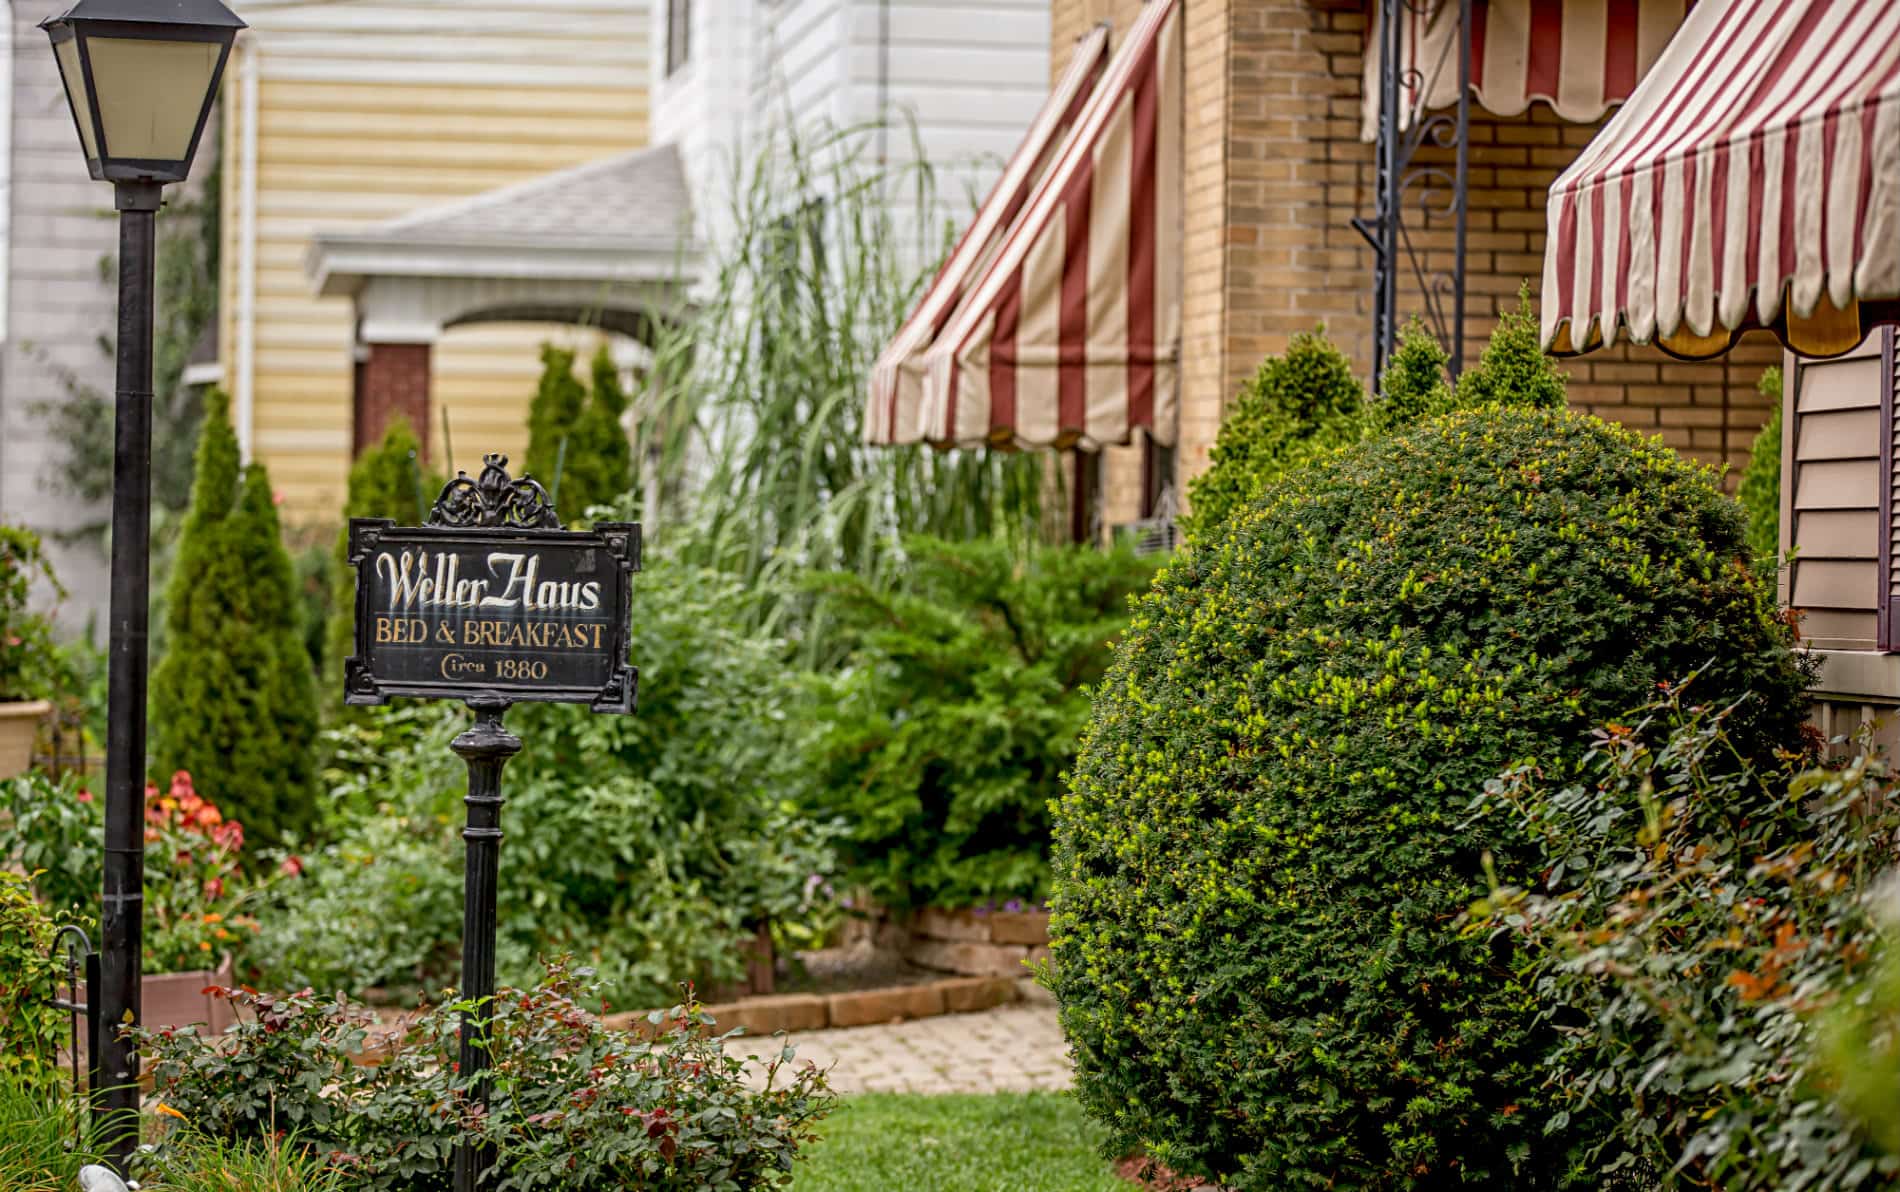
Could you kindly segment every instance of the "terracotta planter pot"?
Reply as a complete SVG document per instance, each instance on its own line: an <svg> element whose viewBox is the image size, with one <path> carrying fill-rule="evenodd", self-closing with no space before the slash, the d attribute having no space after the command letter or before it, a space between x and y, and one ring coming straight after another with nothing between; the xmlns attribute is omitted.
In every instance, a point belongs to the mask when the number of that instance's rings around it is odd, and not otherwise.
<svg viewBox="0 0 1900 1192"><path fill-rule="evenodd" d="M0 703L0 779L11 778L26 772L31 762L38 730L42 721L52 709L52 704L45 701Z"/></svg>

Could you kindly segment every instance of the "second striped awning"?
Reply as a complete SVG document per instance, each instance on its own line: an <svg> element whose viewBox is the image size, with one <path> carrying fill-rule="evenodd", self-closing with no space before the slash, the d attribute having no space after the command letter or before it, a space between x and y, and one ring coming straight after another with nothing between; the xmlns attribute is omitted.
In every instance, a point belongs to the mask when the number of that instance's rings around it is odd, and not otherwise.
<svg viewBox="0 0 1900 1192"><path fill-rule="evenodd" d="M1850 351L1873 324L1900 315L1900 4L1892 0L1702 0L1640 89L1550 189L1542 307L1544 342L1555 353L1583 351L1622 338L1693 358L1719 354L1748 328L1770 328L1795 352L1820 357Z"/></svg>
<svg viewBox="0 0 1900 1192"><path fill-rule="evenodd" d="M1536 100L1547 104L1562 118L1576 122L1595 122L1613 105L1629 97L1683 20L1689 0L1471 0L1471 90L1474 103L1499 116L1519 116ZM1456 0L1419 4L1400 2L1400 127L1409 127L1415 110L1445 109L1458 102L1460 7ZM1361 138L1375 141L1381 116L1381 3L1370 0L1372 15L1364 65Z"/></svg>
<svg viewBox="0 0 1900 1192"><path fill-rule="evenodd" d="M1092 450L1131 441L1135 429L1145 429L1163 446L1175 439L1181 296L1183 79L1181 0L1149 0L1123 40L1046 176L1041 180L997 253L925 355L920 437L932 444Z"/></svg>

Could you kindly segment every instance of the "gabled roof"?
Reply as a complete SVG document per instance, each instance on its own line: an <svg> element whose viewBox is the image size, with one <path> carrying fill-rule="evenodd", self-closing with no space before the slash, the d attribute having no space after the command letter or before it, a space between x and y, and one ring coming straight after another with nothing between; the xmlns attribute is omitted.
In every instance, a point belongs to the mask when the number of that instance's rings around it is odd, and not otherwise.
<svg viewBox="0 0 1900 1192"><path fill-rule="evenodd" d="M353 294L371 276L495 277L625 281L678 279L698 258L698 245L693 241L691 197L676 148L669 143L589 163L357 230L316 235L306 265L321 294Z"/></svg>

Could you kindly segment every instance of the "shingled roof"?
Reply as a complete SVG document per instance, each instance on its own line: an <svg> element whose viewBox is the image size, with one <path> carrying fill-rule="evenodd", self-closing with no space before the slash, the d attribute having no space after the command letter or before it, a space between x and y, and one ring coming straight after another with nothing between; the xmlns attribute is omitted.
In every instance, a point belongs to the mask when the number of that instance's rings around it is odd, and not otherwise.
<svg viewBox="0 0 1900 1192"><path fill-rule="evenodd" d="M360 229L316 235L307 266L322 294L352 294L370 276L532 277L613 280L675 278L698 253L692 238L691 196L676 148L668 143L585 164Z"/></svg>

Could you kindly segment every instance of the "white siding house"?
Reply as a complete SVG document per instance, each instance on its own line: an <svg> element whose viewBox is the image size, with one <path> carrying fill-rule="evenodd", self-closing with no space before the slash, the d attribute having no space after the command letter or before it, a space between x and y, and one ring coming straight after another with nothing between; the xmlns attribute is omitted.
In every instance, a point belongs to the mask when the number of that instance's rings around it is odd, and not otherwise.
<svg viewBox="0 0 1900 1192"><path fill-rule="evenodd" d="M881 125L873 152L897 166L921 154L936 170L938 197L949 215L964 216L989 187L1041 104L1049 83L1049 2L1041 0L656 0L654 141L679 143L708 241L717 246L735 169L757 150L769 131L788 126L802 134Z"/></svg>

